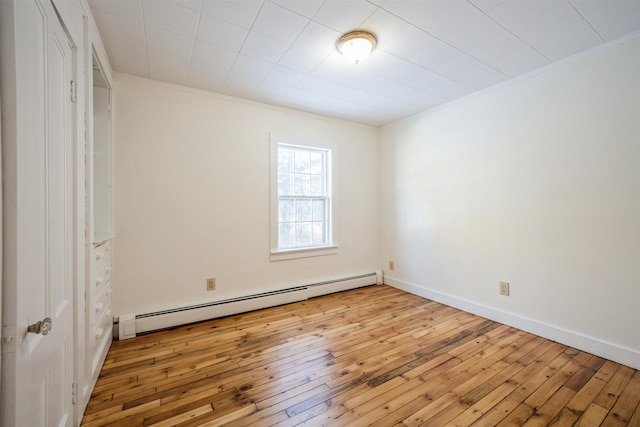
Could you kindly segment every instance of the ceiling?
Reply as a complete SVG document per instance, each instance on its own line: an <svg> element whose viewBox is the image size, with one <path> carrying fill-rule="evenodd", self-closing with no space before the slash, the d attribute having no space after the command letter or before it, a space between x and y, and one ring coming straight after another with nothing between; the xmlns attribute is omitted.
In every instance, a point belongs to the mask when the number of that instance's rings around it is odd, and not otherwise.
<svg viewBox="0 0 640 427"><path fill-rule="evenodd" d="M232 0L88 0L114 71L233 96L378 126L384 125L504 81L610 41L640 30L640 0ZM348 64L336 50L336 42L342 34L355 29L370 30L377 38L378 44L371 57L357 65Z"/></svg>

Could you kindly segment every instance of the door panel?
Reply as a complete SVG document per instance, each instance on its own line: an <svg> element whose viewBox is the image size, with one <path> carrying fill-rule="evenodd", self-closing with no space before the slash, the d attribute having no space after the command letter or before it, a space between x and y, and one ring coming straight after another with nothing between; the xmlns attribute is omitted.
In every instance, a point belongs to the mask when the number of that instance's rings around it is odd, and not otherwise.
<svg viewBox="0 0 640 427"><path fill-rule="evenodd" d="M74 47L49 0L15 0L2 11L10 10L13 14L14 62L8 66L15 68L15 111L6 126L13 127L15 137L9 140L3 137L3 151L12 155L4 161L11 166L4 169L5 193L5 219L14 229L8 230L4 255L4 285L12 298L6 305L15 304L15 308L5 314L4 331L9 331L15 341L15 351L6 353L3 346L3 380L3 426L72 426L73 339L74 275L74 207L76 203L74 191L74 119L76 110L71 98L71 87L76 60ZM28 326L46 318L51 317L52 327L48 335L27 332ZM14 372L7 372L4 366L14 367ZM6 63L2 71L7 72Z"/></svg>

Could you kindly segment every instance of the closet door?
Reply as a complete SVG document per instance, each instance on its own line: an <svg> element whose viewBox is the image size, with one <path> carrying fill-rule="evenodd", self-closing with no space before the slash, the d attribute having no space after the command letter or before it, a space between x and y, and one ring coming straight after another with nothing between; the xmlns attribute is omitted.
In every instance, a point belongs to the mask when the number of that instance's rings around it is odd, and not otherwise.
<svg viewBox="0 0 640 427"><path fill-rule="evenodd" d="M11 76L3 78L3 107L13 103L13 109L3 108L3 150L5 166L3 173L5 226L3 264L4 269L5 303L3 338L3 355L2 426L70 426L72 422L72 386L74 343L73 319L74 303L75 206L74 181L74 125L75 105L72 99L75 64L74 45L63 28L50 0L14 0L2 2L2 26L9 25L13 38L1 46L12 53L2 65L2 72Z"/></svg>

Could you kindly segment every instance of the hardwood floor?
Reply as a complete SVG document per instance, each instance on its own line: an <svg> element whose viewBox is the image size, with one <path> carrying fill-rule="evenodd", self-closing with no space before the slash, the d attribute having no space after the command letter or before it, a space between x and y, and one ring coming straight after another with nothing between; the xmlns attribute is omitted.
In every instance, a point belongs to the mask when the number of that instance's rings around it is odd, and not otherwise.
<svg viewBox="0 0 640 427"><path fill-rule="evenodd" d="M154 333L113 343L81 424L86 427L103 426L322 426L545 426L640 426L640 371L383 285L358 289L296 303Z"/></svg>

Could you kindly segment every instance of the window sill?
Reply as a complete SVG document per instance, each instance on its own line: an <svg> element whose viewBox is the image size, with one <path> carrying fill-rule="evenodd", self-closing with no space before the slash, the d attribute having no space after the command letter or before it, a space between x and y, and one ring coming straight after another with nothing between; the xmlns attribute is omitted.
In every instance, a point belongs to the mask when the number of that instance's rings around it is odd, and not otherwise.
<svg viewBox="0 0 640 427"><path fill-rule="evenodd" d="M270 261L278 261L311 257L330 255L337 254L338 252L338 245L333 245L331 246L317 247L305 249L298 249L278 251L272 251L270 257Z"/></svg>

